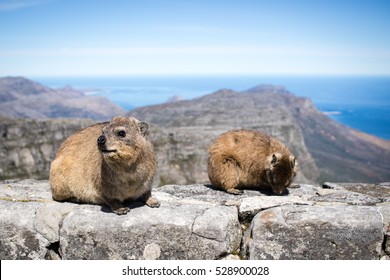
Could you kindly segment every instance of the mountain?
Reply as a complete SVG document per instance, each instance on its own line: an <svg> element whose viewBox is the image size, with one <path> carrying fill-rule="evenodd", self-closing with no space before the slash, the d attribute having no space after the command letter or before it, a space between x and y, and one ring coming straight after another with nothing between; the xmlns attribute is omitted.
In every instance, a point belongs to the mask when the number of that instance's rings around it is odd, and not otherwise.
<svg viewBox="0 0 390 280"><path fill-rule="evenodd" d="M0 116L19 118L32 118L36 119L65 117L68 118L89 118L97 120L104 120L109 119L114 116L124 114L124 110L107 99L103 97L95 96L87 96L82 92L69 87L65 87L61 89L52 89L44 86L38 83L22 77L6 77L0 79Z"/></svg>
<svg viewBox="0 0 390 280"><path fill-rule="evenodd" d="M195 99L138 108L127 113L151 124L150 134L158 154L160 169L160 183L184 183L207 182L207 149L213 139L223 132L232 129L244 128L257 130L270 134L282 140L298 158L300 169L296 182L321 182L325 181L358 182L381 182L390 180L390 142L376 138L342 125L330 119L316 108L310 99L295 96L284 87L269 85L261 85L242 92L225 89Z"/></svg>

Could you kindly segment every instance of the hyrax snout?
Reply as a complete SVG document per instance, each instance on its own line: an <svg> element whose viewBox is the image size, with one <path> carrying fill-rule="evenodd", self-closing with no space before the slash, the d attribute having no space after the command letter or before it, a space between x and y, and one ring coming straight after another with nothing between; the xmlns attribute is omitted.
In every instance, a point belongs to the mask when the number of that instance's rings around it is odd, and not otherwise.
<svg viewBox="0 0 390 280"><path fill-rule="evenodd" d="M213 185L222 189L231 194L242 194L241 188L252 187L270 187L275 194L282 194L286 189L290 185L297 173L297 164L295 156L290 152L286 146L277 139L257 131L247 130L242 129L229 131L216 138L209 148L208 169L208 173L210 181Z"/></svg>
<svg viewBox="0 0 390 280"><path fill-rule="evenodd" d="M72 135L63 143L50 167L50 182L53 198L58 201L70 201L82 203L101 204L107 205L117 214L125 214L131 210L124 205L124 201L142 198L149 207L159 207L159 202L151 196L152 183L157 167L157 161L153 146L147 137L148 124L131 117L115 117L109 122L96 124L86 128Z"/></svg>

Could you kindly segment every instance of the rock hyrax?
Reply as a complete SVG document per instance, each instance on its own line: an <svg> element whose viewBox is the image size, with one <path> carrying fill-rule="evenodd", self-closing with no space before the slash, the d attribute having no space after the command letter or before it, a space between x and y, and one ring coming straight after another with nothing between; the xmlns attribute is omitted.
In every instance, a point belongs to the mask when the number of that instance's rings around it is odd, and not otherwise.
<svg viewBox="0 0 390 280"><path fill-rule="evenodd" d="M271 187L274 194L282 194L291 183L297 172L297 163L293 154L279 141L275 138L256 131L246 130L233 130L225 133L216 138L209 148L208 171L210 181L213 185L222 189L231 194L242 194L240 188L251 187L262 187L266 186Z"/></svg>
<svg viewBox="0 0 390 280"><path fill-rule="evenodd" d="M50 167L50 184L54 200L107 205L117 214L125 214L131 210L124 205L124 201L142 198L149 207L159 207L160 203L151 196L151 188L157 165L155 152L151 143L146 136L148 124L131 117L115 117L109 122L92 125L72 135L63 143Z"/></svg>

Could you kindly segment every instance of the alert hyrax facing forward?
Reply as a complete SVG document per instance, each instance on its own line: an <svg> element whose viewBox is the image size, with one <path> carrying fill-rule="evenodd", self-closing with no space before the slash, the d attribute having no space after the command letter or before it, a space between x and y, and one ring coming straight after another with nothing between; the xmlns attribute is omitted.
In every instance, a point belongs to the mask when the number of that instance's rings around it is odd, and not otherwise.
<svg viewBox="0 0 390 280"><path fill-rule="evenodd" d="M246 130L233 130L225 133L216 138L209 149L208 169L208 173L210 181L214 186L219 187L231 194L240 194L243 192L238 188L251 187L258 187L269 186L275 194L282 194L291 183L297 172L297 164L294 155L279 141L275 138L256 131Z"/></svg>
<svg viewBox="0 0 390 280"><path fill-rule="evenodd" d="M50 167L50 184L54 200L107 205L117 214L125 214L131 210L123 204L125 200L142 198L149 207L159 207L159 202L151 196L151 188L157 165L155 152L151 143L145 136L148 129L148 124L131 117L115 117L109 122L96 124L86 128L72 135L63 143Z"/></svg>

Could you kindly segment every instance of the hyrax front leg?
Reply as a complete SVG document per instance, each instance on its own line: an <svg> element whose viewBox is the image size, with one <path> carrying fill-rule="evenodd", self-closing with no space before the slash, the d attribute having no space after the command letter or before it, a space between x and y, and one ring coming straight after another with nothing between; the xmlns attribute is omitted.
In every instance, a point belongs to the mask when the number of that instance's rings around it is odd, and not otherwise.
<svg viewBox="0 0 390 280"><path fill-rule="evenodd" d="M130 212L130 208L125 206L122 202L117 199L111 199L107 204L112 210L112 211L118 215L124 215Z"/></svg>
<svg viewBox="0 0 390 280"><path fill-rule="evenodd" d="M152 197L151 193L149 190L143 197L146 205L152 208L156 208L160 207L160 203L156 198Z"/></svg>

